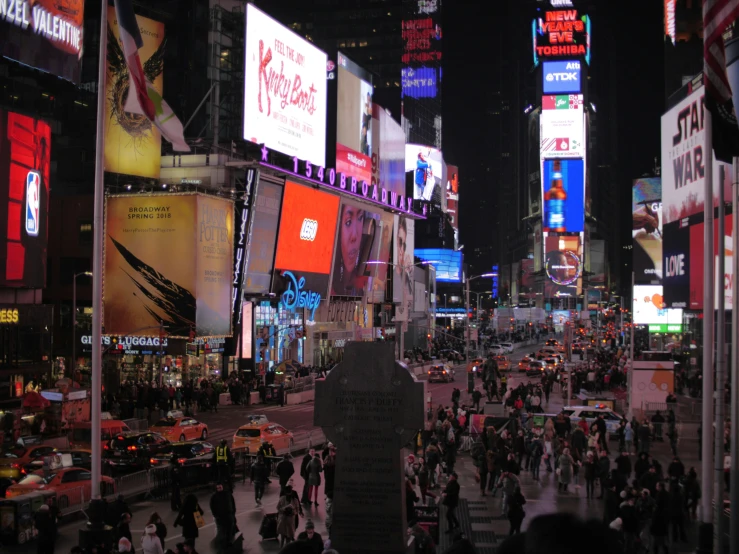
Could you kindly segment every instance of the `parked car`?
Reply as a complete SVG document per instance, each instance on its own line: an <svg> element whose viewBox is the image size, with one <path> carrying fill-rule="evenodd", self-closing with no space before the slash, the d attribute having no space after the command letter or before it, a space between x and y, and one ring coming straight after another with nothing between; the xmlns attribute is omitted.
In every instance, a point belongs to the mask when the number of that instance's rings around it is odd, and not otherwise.
<svg viewBox="0 0 739 554"><path fill-rule="evenodd" d="M509 353L513 353L514 349L513 344L509 342L501 342L500 345L502 347Z"/></svg>
<svg viewBox="0 0 739 554"><path fill-rule="evenodd" d="M585 419L589 426L596 420L599 414L603 414L606 425L607 432L611 435L615 435L619 428L620 422L624 417L607 407L585 406L568 406L563 409L564 413L569 416L572 423L575 424L583 418Z"/></svg>
<svg viewBox="0 0 739 554"><path fill-rule="evenodd" d="M500 344L493 344L488 348L488 352L491 354L496 355L503 355L507 352L506 351Z"/></svg>
<svg viewBox="0 0 739 554"><path fill-rule="evenodd" d="M121 434L116 436L106 445L103 451L103 462L112 469L123 470L141 470L151 468L151 459L163 454L170 455L172 450L171 442L160 434L149 432L139 432L137 433Z"/></svg>
<svg viewBox="0 0 739 554"><path fill-rule="evenodd" d="M14 446L0 452L0 477L9 478L15 480L19 479L26 475L27 471L25 468L28 464L37 460L43 460L44 456L48 456L57 451L54 446L42 444L34 444L26 446Z"/></svg>
<svg viewBox="0 0 739 554"><path fill-rule="evenodd" d="M207 425L191 417L168 417L157 422L149 428L150 432L160 434L170 441L183 441L200 439L201 440L206 440L208 435L208 429Z"/></svg>
<svg viewBox="0 0 739 554"><path fill-rule="evenodd" d="M448 367L444 364L433 364L428 371L428 382L450 382L454 381L454 370L450 367Z"/></svg>
<svg viewBox="0 0 739 554"><path fill-rule="evenodd" d="M73 449L71 450L59 450L52 453L55 455L69 455L71 458L71 466L78 467L85 469L91 469L91 450L87 449ZM40 469L43 469L44 462L44 458L42 457L34 460L24 466L25 471L29 474Z"/></svg>

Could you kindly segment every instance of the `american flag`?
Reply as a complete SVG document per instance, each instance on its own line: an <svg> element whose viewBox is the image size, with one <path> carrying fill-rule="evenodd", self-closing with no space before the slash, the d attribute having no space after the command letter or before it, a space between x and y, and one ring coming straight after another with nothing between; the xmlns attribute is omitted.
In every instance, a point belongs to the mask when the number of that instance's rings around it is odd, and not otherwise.
<svg viewBox="0 0 739 554"><path fill-rule="evenodd" d="M731 163L731 156L739 156L739 129L732 99L732 92L726 70L726 60L723 35L729 25L733 23L739 15L739 0L703 0L704 49L704 77L706 89L706 104L713 117L713 146L717 159Z"/></svg>

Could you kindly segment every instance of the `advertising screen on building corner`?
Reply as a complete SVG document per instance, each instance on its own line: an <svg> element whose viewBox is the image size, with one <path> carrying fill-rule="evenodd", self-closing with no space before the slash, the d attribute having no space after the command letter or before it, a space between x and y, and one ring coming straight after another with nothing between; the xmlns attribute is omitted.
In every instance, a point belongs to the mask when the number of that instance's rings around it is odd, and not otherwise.
<svg viewBox="0 0 739 554"><path fill-rule="evenodd" d="M0 55L52 74L75 83L80 81L83 44L84 0L1 0L0 5Z"/></svg>
<svg viewBox="0 0 739 554"><path fill-rule="evenodd" d="M275 279L272 291L280 294L289 286L281 274L288 270L298 279L305 277L305 289L318 293L325 298L327 292L336 232L336 227L339 210L339 197L313 188L287 181L285 185L275 260Z"/></svg>
<svg viewBox="0 0 739 554"><path fill-rule="evenodd" d="M545 238L545 269L547 277L545 284L545 298L562 297L572 297L581 294L583 265L582 244L581 235L567 236L558 236L549 234Z"/></svg>
<svg viewBox="0 0 739 554"><path fill-rule="evenodd" d="M244 87L244 139L259 144L265 144L268 148L309 161L314 165L325 166L327 95L326 77L327 55L309 42L278 23L251 4L247 4L246 17Z"/></svg>
<svg viewBox="0 0 739 554"><path fill-rule="evenodd" d="M50 187L51 129L47 123L19 114L0 110L0 219L0 287L44 288L46 284L47 262L49 193Z"/></svg>
<svg viewBox="0 0 739 554"><path fill-rule="evenodd" d="M662 259L663 226L662 221L662 190L660 178L642 178L634 181L632 192L632 253L634 277L636 284L646 284L650 283L659 284L663 276Z"/></svg>
<svg viewBox="0 0 739 554"><path fill-rule="evenodd" d="M372 176L372 162L373 144L372 121L373 108L372 95L373 91L371 74L346 57L344 53L338 52L337 87L337 118L336 171L355 176L358 180L370 183Z"/></svg>
<svg viewBox="0 0 739 554"><path fill-rule="evenodd" d="M201 337L230 335L232 322L231 287L233 272L233 201L197 194L174 194L109 196L106 201L103 313L104 326L107 334L139 336L158 336L160 321L164 322L167 335L173 338L187 338L192 329Z"/></svg>
<svg viewBox="0 0 739 554"><path fill-rule="evenodd" d="M540 130L541 156L551 158L585 158L585 144L583 94L571 94L569 95L546 95L542 97L542 110L540 118Z"/></svg>
<svg viewBox="0 0 739 554"><path fill-rule="evenodd" d="M543 232L584 232L584 184L585 176L584 161L580 159L556 159L554 160L544 160L542 173L543 179Z"/></svg>

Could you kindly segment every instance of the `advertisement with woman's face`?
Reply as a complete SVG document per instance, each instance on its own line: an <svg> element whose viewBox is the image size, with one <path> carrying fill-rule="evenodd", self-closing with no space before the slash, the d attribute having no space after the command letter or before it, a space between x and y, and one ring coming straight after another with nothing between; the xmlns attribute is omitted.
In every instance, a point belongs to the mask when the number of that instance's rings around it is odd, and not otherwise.
<svg viewBox="0 0 739 554"><path fill-rule="evenodd" d="M367 264L368 261L387 261L389 257L389 244L383 248L383 241L389 242L390 234L388 217L366 210L358 204L344 202L341 207L332 275L332 295L359 297L372 290L378 285L383 284L383 292L387 271L387 264ZM386 258L380 257L384 249ZM378 278L377 283L373 283L374 276Z"/></svg>
<svg viewBox="0 0 739 554"><path fill-rule="evenodd" d="M396 311L396 321L407 321L409 312L413 304L414 289L413 284L414 238L414 220L401 216L394 216L394 243L393 262L394 272L393 301L399 305Z"/></svg>

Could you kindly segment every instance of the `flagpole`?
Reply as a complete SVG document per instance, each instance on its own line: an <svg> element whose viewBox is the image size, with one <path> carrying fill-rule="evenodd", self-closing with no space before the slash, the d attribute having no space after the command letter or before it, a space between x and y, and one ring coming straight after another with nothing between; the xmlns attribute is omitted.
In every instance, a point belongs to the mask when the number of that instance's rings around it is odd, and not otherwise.
<svg viewBox="0 0 739 554"><path fill-rule="evenodd" d="M714 287L713 222L713 165L712 116L706 109L704 126L706 166L704 185L704 266L703 325L702 404L701 487L704 492L701 496L701 520L704 525L704 537L708 540L713 517L712 504L713 476L712 452L714 431L713 426L713 404L714 384L713 359Z"/></svg>
<svg viewBox="0 0 739 554"><path fill-rule="evenodd" d="M93 288L92 338L92 371L91 412L92 458L91 463L92 497L93 501L101 499L101 440L102 352L102 311L103 307L102 296L103 275L104 205L104 161L105 87L107 63L107 20L108 0L101 0L99 61L98 68L96 146L94 193L93 258L92 284Z"/></svg>

